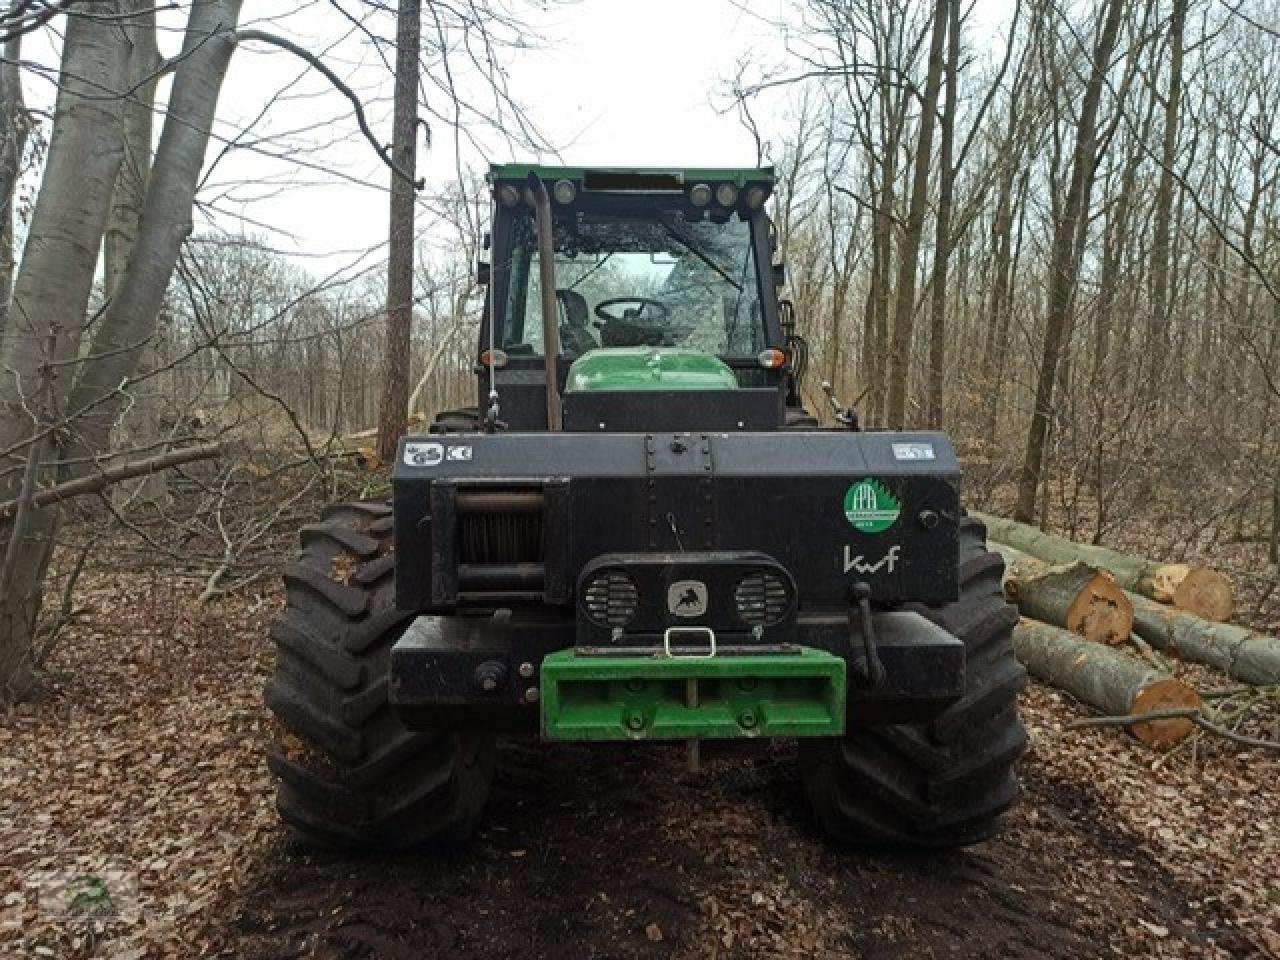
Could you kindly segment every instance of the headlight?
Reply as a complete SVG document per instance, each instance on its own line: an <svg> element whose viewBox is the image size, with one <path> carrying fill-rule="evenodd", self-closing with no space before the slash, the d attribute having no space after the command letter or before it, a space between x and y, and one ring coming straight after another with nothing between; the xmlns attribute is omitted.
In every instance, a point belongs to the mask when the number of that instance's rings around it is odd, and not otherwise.
<svg viewBox="0 0 1280 960"><path fill-rule="evenodd" d="M763 187L756 185L748 189L745 199L747 207L753 210L757 210L762 208L767 196L767 192Z"/></svg>
<svg viewBox="0 0 1280 960"><path fill-rule="evenodd" d="M513 207L519 204L520 200L520 194L517 188L513 185L508 183L500 186L498 190L498 200L504 206L509 207Z"/></svg>
<svg viewBox="0 0 1280 960"><path fill-rule="evenodd" d="M700 183L693 186L689 192L689 200L692 205L699 208L707 206L710 202L712 195L712 191L709 185L704 183Z"/></svg>
<svg viewBox="0 0 1280 960"><path fill-rule="evenodd" d="M720 206L728 208L733 207L737 199L738 193L737 189L733 184L727 183L720 183L715 190L715 197L716 201Z"/></svg>
<svg viewBox="0 0 1280 960"><path fill-rule="evenodd" d="M576 195L576 189L574 183L566 179L561 179L554 184L553 191L553 196L558 203L565 205L572 203Z"/></svg>

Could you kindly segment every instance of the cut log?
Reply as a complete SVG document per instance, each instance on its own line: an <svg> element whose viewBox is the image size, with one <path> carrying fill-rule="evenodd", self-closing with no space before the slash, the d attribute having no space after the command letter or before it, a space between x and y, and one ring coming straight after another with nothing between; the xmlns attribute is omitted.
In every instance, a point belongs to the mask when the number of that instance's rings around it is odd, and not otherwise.
<svg viewBox="0 0 1280 960"><path fill-rule="evenodd" d="M1140 596L1129 594L1134 610L1134 632L1154 648L1179 658L1211 666L1244 683L1260 685L1280 684L1280 638L1258 633L1238 626L1210 621L1186 612L1172 609Z"/></svg>
<svg viewBox="0 0 1280 960"><path fill-rule="evenodd" d="M1200 707L1201 701L1197 692L1187 684L1117 649L1094 643L1064 629L1023 618L1015 629L1013 639L1015 654L1034 677L1109 715L1123 716L1144 714L1156 710ZM1130 733L1143 743L1156 748L1170 748L1191 733L1195 726L1189 718L1173 718L1136 723L1129 727Z"/></svg>
<svg viewBox="0 0 1280 960"><path fill-rule="evenodd" d="M1006 561L1004 588L1007 599L1016 605L1023 616L1065 628L1092 641L1114 645L1126 642L1133 631L1133 609L1130 600L1109 575L1081 562L1060 566L1053 566L1007 546L991 544Z"/></svg>
<svg viewBox="0 0 1280 960"><path fill-rule="evenodd" d="M1125 554L1103 547L1077 543L1007 519L971 511L971 515L979 519L986 525L989 538L1052 564L1067 564L1080 561L1112 574L1120 587L1152 599L1168 603L1208 620L1228 621L1235 610L1234 592L1230 582L1224 575L1210 568L1180 564L1164 564Z"/></svg>

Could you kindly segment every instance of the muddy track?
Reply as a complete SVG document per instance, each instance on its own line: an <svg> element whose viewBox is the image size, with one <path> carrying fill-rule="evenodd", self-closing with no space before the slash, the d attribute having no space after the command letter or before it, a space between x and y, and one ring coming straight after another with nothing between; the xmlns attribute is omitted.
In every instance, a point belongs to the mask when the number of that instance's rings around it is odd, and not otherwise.
<svg viewBox="0 0 1280 960"><path fill-rule="evenodd" d="M1185 906L1192 892L1178 886L1136 838L1105 822L1097 797L1087 788L1054 780L1029 761L1024 772L1025 797L1000 838L963 852L929 855L832 849L817 835L805 812L789 745L715 750L698 777L684 774L678 748L556 747L516 744L504 748L497 787L480 834L469 849L381 859L309 853L282 832L259 851L243 892L225 905L223 939L244 957L368 957L549 958L774 955L1054 958L1100 956L1114 944L1115 913L1131 912L1197 943L1197 923Z"/></svg>

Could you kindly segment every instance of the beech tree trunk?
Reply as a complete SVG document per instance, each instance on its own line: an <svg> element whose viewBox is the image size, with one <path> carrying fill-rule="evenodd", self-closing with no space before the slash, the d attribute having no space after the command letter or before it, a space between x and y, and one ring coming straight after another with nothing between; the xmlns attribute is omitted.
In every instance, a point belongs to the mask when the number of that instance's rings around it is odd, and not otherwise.
<svg viewBox="0 0 1280 960"><path fill-rule="evenodd" d="M130 94L122 105L124 156L118 175L103 246L103 281L108 299L118 295L136 245L152 161L154 101L161 58L157 48L155 6L153 0L125 0L131 16L121 24L129 45L125 80ZM144 447L161 439L160 406L154 380L134 396L127 429L117 431L116 446ZM119 487L113 492L118 503L133 496L154 503L164 500L167 490L167 474L159 472L148 475L138 483ZM155 342L142 351L149 362L158 356Z"/></svg>
<svg viewBox="0 0 1280 960"><path fill-rule="evenodd" d="M1155 648L1183 659L1211 666L1244 683L1263 685L1280 684L1280 638L1265 635L1237 626L1209 621L1189 613L1170 608L1137 595L1130 595L1134 611L1134 632Z"/></svg>
<svg viewBox="0 0 1280 960"><path fill-rule="evenodd" d="M413 298L415 188L413 182L394 172L391 178L388 259L388 296L377 453L383 463L393 463L399 438L404 433L408 414ZM411 177L416 177L418 88L421 20L420 0L400 0L397 16L397 46L392 155L396 168Z"/></svg>
<svg viewBox="0 0 1280 960"><path fill-rule="evenodd" d="M1234 592L1230 583L1223 575L1211 569L1180 564L1165 564L1116 552L1104 547L1080 544L1004 518L973 512L986 526L991 539L1053 564L1085 563L1111 574L1122 588L1212 620L1227 620L1234 610Z"/></svg>
<svg viewBox="0 0 1280 960"><path fill-rule="evenodd" d="M1133 629L1133 605L1111 577L1088 564L1079 562L1057 567L1006 546L993 544L993 548L1002 555L1006 564L1004 587L1006 595L1024 617L1062 627L1095 642L1115 645L1127 642Z"/></svg>
<svg viewBox="0 0 1280 960"><path fill-rule="evenodd" d="M136 370L143 347L155 336L158 316L184 240L191 234L194 197L204 162L220 89L236 45L235 30L242 0L193 0L162 132L147 184L146 196L126 272L97 327L88 353L97 358L83 367L69 406L72 412L87 411L78 417L76 435L69 446L73 478L95 470L93 459L109 449L111 433L122 404L121 387Z"/></svg>
<svg viewBox="0 0 1280 960"><path fill-rule="evenodd" d="M221 85L233 49L240 0L193 0L166 116L133 246L123 275L86 348L87 307L124 152L122 106L127 85L129 7L119 0L102 0L84 17L73 7L67 18L59 92L45 167L14 292L12 311L0 344L0 366L13 372L0 385L0 449L29 450L23 443L52 424L34 421L24 399L34 385L49 381L50 409L64 411L68 421L61 458L69 464L62 477L85 477L97 470L97 458L107 451L124 387L151 335L182 244L191 230L191 211ZM20 556L9 584L0 584L0 698L13 699L26 693L32 683L32 640L58 515L54 509L32 510L25 530L13 531L11 521L0 521L0 542L20 538ZM19 499L13 473L0 474L0 502Z"/></svg>
<svg viewBox="0 0 1280 960"><path fill-rule="evenodd" d="M114 184L122 156L119 98L102 94L123 89L124 61L120 31L110 21L122 12L117 1L96 3L93 19L72 13L67 17L57 98L43 177L32 214L23 259L16 278L10 312L0 342L0 368L6 372L0 383L0 449L17 448L17 455L0 463L5 468L26 464L33 445L42 454L45 442L28 443L50 425L42 422L48 411L29 410L26 398L47 392L55 409L66 396L65 367L50 368L48 361L68 362L77 355ZM20 530L10 521L0 521L0 542L7 552L13 542L19 559L0 588L0 702L12 701L27 694L33 684L32 641L41 599L41 587L56 533L56 514L36 510ZM0 471L0 500L16 499L21 493L23 470Z"/></svg>
<svg viewBox="0 0 1280 960"><path fill-rule="evenodd" d="M1201 703L1198 693L1185 683L1117 649L1092 642L1061 628L1024 619L1014 629L1013 642L1015 654L1034 677L1111 716L1125 716L1167 709L1198 708ZM1195 726L1190 719L1180 718L1142 722L1132 725L1129 731L1138 739L1151 747L1164 748L1173 746L1192 732Z"/></svg>

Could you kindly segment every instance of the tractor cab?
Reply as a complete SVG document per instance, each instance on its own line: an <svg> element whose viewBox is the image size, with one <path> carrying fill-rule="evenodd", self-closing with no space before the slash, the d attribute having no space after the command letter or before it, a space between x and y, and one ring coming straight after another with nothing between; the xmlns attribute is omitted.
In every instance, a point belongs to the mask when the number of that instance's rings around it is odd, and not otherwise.
<svg viewBox="0 0 1280 960"><path fill-rule="evenodd" d="M497 397L497 418L510 430L548 429L548 372L564 429L572 431L647 429L771 430L781 426L795 371L789 361L795 337L782 318L776 288L771 225L763 209L773 186L773 169L596 170L518 165L492 166L489 175L495 201L488 292L478 351L479 410L489 410ZM550 220L544 233L538 211L541 194ZM542 289L548 273L554 288L550 297ZM543 249L550 249L551 270L545 270Z"/></svg>

